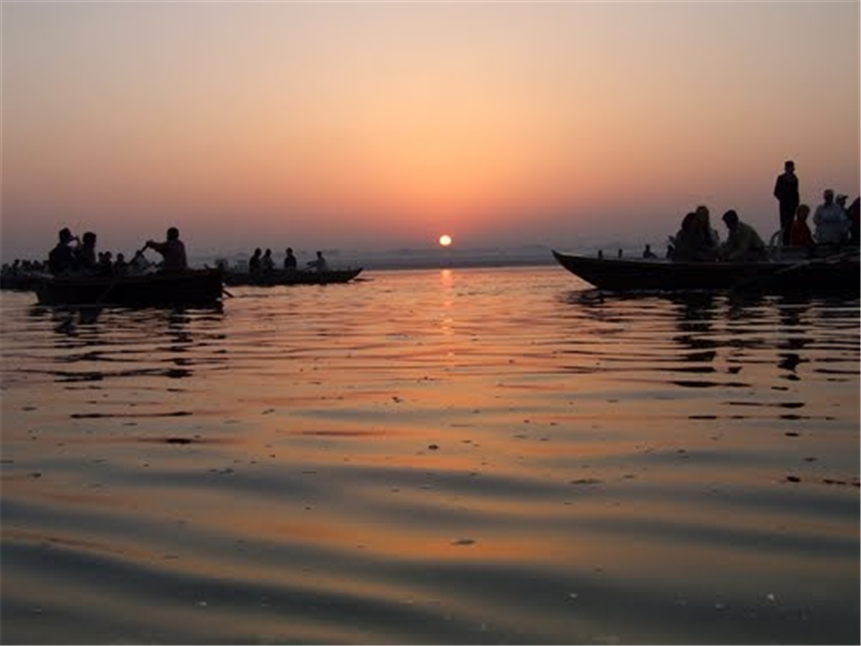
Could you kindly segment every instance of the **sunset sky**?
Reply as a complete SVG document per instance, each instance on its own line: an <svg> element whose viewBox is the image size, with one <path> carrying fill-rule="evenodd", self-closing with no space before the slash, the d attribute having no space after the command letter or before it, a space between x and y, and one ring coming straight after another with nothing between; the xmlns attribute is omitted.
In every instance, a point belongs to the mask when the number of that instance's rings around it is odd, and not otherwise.
<svg viewBox="0 0 861 646"><path fill-rule="evenodd" d="M786 159L795 159L804 200L815 206L826 186L854 198L859 192L859 2L231 2L2 2L2 258L46 256L61 226L98 232L100 248L129 252L176 224L192 253L245 251L256 246L377 250L435 245L443 232L465 247L541 244L573 249L583 238L630 238L661 243L687 211L703 202L721 233L720 213L733 207L768 238L779 226L772 186Z"/></svg>

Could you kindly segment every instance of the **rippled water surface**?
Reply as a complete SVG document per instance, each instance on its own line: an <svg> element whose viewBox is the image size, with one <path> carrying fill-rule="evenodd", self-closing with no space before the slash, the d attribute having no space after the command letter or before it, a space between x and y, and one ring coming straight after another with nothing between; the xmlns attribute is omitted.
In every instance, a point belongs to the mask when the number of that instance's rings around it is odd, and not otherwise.
<svg viewBox="0 0 861 646"><path fill-rule="evenodd" d="M4 642L456 643L859 642L859 302L718 295L601 297L558 267L515 269L372 272L351 285L232 289L219 310L70 311L36 307L34 295L2 292L2 638Z"/></svg>

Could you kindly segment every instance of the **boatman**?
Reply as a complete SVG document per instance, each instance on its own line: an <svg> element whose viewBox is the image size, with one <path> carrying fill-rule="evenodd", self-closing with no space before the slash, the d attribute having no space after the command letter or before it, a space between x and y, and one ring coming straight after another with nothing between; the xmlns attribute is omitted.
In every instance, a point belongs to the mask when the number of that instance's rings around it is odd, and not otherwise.
<svg viewBox="0 0 861 646"><path fill-rule="evenodd" d="M780 225L783 245L789 245L789 233L800 201L799 190L799 181L795 173L795 168L793 160L787 160L784 165L784 173L777 177L773 193L779 203Z"/></svg>
<svg viewBox="0 0 861 646"><path fill-rule="evenodd" d="M179 238L179 230L175 227L170 227L167 231L166 242L156 242L150 239L146 244L146 248L152 248L163 256L162 270L166 272L175 272L187 269L187 258L184 244Z"/></svg>

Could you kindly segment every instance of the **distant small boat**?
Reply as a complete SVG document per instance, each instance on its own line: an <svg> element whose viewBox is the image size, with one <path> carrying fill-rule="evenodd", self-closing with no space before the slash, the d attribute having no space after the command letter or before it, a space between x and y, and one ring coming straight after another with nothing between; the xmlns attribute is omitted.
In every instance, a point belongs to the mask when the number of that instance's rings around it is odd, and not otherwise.
<svg viewBox="0 0 861 646"><path fill-rule="evenodd" d="M4 290L27 291L33 290L37 281L35 272L26 270L22 271L4 273L0 274L0 289Z"/></svg>
<svg viewBox="0 0 861 646"><path fill-rule="evenodd" d="M755 289L778 292L832 292L836 290L859 294L859 257L857 249L821 258L748 262L683 262L660 259L595 258L552 251L554 257L565 269L597 288L611 291Z"/></svg>
<svg viewBox="0 0 861 646"><path fill-rule="evenodd" d="M253 286L306 285L317 285L349 282L355 278L362 272L363 268L335 269L321 272L300 270L290 271L280 269L254 275L247 272L228 270L224 272L224 283L229 286Z"/></svg>
<svg viewBox="0 0 861 646"><path fill-rule="evenodd" d="M173 273L158 272L136 275L95 276L55 275L46 273L34 274L35 280L34 286L39 303L47 305L119 305L136 307L155 306L208 305L218 301L223 294L222 270L217 269L194 269Z"/></svg>

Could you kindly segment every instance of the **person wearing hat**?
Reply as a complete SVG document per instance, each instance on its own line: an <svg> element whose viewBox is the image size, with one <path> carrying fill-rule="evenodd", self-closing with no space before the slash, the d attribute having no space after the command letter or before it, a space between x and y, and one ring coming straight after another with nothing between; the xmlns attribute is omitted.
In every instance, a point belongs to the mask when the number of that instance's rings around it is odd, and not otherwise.
<svg viewBox="0 0 861 646"><path fill-rule="evenodd" d="M728 239L722 246L720 255L721 259L729 261L758 261L767 259L767 252L765 244L755 229L750 225L740 221L735 210L727 210L722 217L728 231Z"/></svg>
<svg viewBox="0 0 861 646"><path fill-rule="evenodd" d="M834 200L834 190L826 189L823 193L823 203L818 206L815 212L813 220L815 227L815 236L817 243L837 245L842 243L848 238L849 222L845 214L845 210Z"/></svg>

